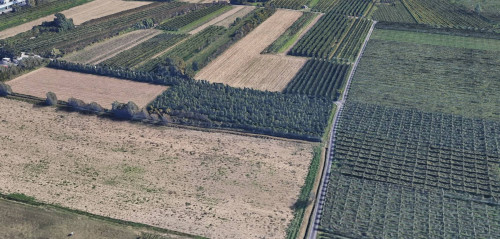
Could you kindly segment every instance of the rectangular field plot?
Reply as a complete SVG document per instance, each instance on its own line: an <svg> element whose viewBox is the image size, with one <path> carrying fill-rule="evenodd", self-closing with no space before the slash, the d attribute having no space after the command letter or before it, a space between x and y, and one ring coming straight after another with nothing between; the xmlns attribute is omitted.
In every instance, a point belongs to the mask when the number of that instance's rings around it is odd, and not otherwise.
<svg viewBox="0 0 500 239"><path fill-rule="evenodd" d="M320 238L336 238L340 235L349 238L497 238L500 233L500 206L462 194L450 193L440 190L424 190L418 189L342 175L333 173L327 191L327 197L320 223Z"/></svg>
<svg viewBox="0 0 500 239"><path fill-rule="evenodd" d="M71 97L83 100L87 103L95 102L108 109L114 101L125 102L132 101L140 107L144 107L158 95L167 89L167 86L162 86L136 82L114 78L66 71L48 68L43 68L26 74L7 83L11 86L14 92L45 98L46 93L50 91L54 92L57 96L59 100L67 100Z"/></svg>
<svg viewBox="0 0 500 239"><path fill-rule="evenodd" d="M303 14L297 11L281 10L277 10L274 14L246 36L205 67L196 75L196 79L205 80L212 82L224 83L234 87L246 87L260 90L277 91L282 91L290 81L305 63L308 59L302 58L273 55L261 55L260 53L275 40Z"/></svg>
<svg viewBox="0 0 500 239"><path fill-rule="evenodd" d="M435 188L495 198L500 197L500 173L499 169L500 157L500 122L471 119L459 116L437 113L426 113L415 110L403 110L350 102L343 113L336 136L337 142L335 148L334 157L339 163L339 173L379 181L421 188Z"/></svg>
<svg viewBox="0 0 500 239"><path fill-rule="evenodd" d="M500 60L499 51L492 51L500 40L480 39L422 33L418 38L416 33L396 33L376 30L374 38L369 42L358 66L351 86L350 99L357 101L406 108L416 108L429 112L439 112L463 115L467 117L494 120L500 120L500 80ZM395 39L401 39L398 41L378 39ZM474 48L489 49L491 50L478 50ZM459 43L463 47L454 47Z"/></svg>

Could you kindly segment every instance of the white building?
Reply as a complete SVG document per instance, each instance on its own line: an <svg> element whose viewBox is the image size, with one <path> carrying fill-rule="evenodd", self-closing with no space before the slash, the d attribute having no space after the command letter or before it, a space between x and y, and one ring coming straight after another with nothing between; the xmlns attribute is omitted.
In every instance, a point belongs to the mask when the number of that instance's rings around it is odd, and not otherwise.
<svg viewBox="0 0 500 239"><path fill-rule="evenodd" d="M23 6L27 4L27 0L0 0L0 14L1 14L12 11L12 7L15 6Z"/></svg>

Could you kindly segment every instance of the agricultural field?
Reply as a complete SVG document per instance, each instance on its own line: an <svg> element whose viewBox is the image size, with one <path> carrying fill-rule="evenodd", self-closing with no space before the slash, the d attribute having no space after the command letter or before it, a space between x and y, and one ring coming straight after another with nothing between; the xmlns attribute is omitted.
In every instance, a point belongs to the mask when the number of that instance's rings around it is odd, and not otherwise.
<svg viewBox="0 0 500 239"><path fill-rule="evenodd" d="M300 17L302 13L293 11L283 10L278 10L277 12L242 39L210 63L197 74L195 78L205 80L212 82L224 83L234 87L247 87L261 90L278 91L282 91L293 77L308 59L283 56L269 55L261 55L260 53L290 27L294 21ZM268 30L273 28L273 31Z"/></svg>
<svg viewBox="0 0 500 239"><path fill-rule="evenodd" d="M159 3L159 2L132 9L108 16L88 21L72 30L60 32L47 32L38 34L31 32L23 33L5 40L4 45L14 51L19 51L30 50L35 53L45 56L50 56L55 48L60 50L63 54L82 49L87 46L99 41L115 36L124 31L135 29L143 29L149 20L155 22L159 22L182 13L199 7L195 5L191 5L177 2L169 3ZM32 37L36 37L36 41L31 40Z"/></svg>
<svg viewBox="0 0 500 239"><path fill-rule="evenodd" d="M346 238L496 238L500 233L500 207L486 202L482 202L468 195L447 192L440 190L425 190L406 187L394 184L337 174L333 174L329 185L326 206L327 212L323 215L320 225L320 238Z"/></svg>
<svg viewBox="0 0 500 239"><path fill-rule="evenodd" d="M480 14L485 17L492 21L496 22L497 24L500 23L500 2L496 0L447 0L453 4L456 4L464 8L469 11L475 11L478 6L479 6Z"/></svg>
<svg viewBox="0 0 500 239"><path fill-rule="evenodd" d="M303 6L307 6L307 4L311 1L309 0L272 0L271 3L273 5L278 8L283 8L294 9L298 10L303 8Z"/></svg>
<svg viewBox="0 0 500 239"><path fill-rule="evenodd" d="M79 25L87 21L110 15L127 10L150 4L150 2L115 0L94 0L90 1L86 0L72 1L66 1L64 0L56 2L69 2L65 4L72 6L78 3L88 2L88 3L62 11L61 11L59 7L57 11L50 11L53 13L60 12L68 18L72 18L75 25ZM35 26L40 24L45 21L52 21L55 16L50 16L38 18L18 26L9 28L0 32L0 39L11 37L23 32L29 31ZM39 9L34 11L38 14L40 13ZM52 6L51 9L55 9Z"/></svg>
<svg viewBox="0 0 500 239"><path fill-rule="evenodd" d="M296 201L306 176L312 154L312 144L215 132L207 132L169 127L157 127L103 119L98 117L60 111L50 108L34 108L31 104L0 98L0 123L2 127L0 151L3 155L0 170L0 191L5 194L23 193L43 202L128 221L137 222L168 229L213 238L260 238L264 237L283 238L288 224L293 216L292 206Z"/></svg>
<svg viewBox="0 0 500 239"><path fill-rule="evenodd" d="M321 17L308 33L299 40L288 53L289 55L312 57L330 60L334 59L346 62L353 62L357 56L362 44L372 25L372 21L360 18L358 19L353 19L330 12Z"/></svg>
<svg viewBox="0 0 500 239"><path fill-rule="evenodd" d="M301 33L305 34L319 19L321 16L318 14L313 13L305 12L302 16L293 23L284 33L263 51L262 53L280 53L285 51L292 47L297 40L301 38Z"/></svg>
<svg viewBox="0 0 500 239"><path fill-rule="evenodd" d="M499 40L489 39L420 33L382 31L376 30L366 49L355 74L351 90L350 99L362 102L376 102L383 105L404 108L417 108L424 111L448 113L494 120L500 120L500 96L497 92L500 87L500 82L496 79L500 78L500 61L498 47Z"/></svg>
<svg viewBox="0 0 500 239"><path fill-rule="evenodd" d="M471 12L468 12L463 8L456 5L452 4L446 0L401 0L406 7L417 22L421 24L437 25L454 28L466 27L477 28L490 28L492 27L490 23L478 15Z"/></svg>
<svg viewBox="0 0 500 239"><path fill-rule="evenodd" d="M0 199L0 231L2 231L2 235L8 238L64 238L71 232L75 233L71 238L94 238L113 239L117 238L128 239L134 239L141 236L146 239L149 238L163 239L161 238L182 239L195 238L194 236L186 235L179 233L169 233L165 230L161 232L156 231L140 226L131 227L126 225L120 224L104 219L97 219L84 215L80 215L71 211L45 205L41 206L37 206Z"/></svg>
<svg viewBox="0 0 500 239"><path fill-rule="evenodd" d="M101 65L113 67L117 67L132 68L140 64L149 60L159 53L160 53L180 42L182 40L186 38L186 35L178 34L165 33L161 33L142 43L129 49L122 52L100 63Z"/></svg>
<svg viewBox="0 0 500 239"><path fill-rule="evenodd" d="M316 5L312 7L312 11L317 11L327 13L341 14L342 15L359 17L360 16L367 16L372 8L374 4L372 0L319 0Z"/></svg>
<svg viewBox="0 0 500 239"><path fill-rule="evenodd" d="M412 23L417 23L413 16L411 15L401 1L395 1L392 3L381 3L376 5L376 9L374 12L372 17L377 21L388 22Z"/></svg>
<svg viewBox="0 0 500 239"><path fill-rule="evenodd" d="M131 32L121 35L112 38L103 42L92 45L74 53L66 55L63 59L69 61L85 64L97 64L110 58L111 58L120 53L136 46L144 42L150 42L148 40L162 33L162 31L151 29L145 30L139 30ZM130 58L131 57L123 59L124 58L118 58L121 60L135 60L134 57Z"/></svg>
<svg viewBox="0 0 500 239"><path fill-rule="evenodd" d="M213 24L209 24L211 25L222 26L227 28L238 18L244 18L246 15L255 10L255 7L251 6L237 6L233 8L233 10L238 9L240 9L239 10L233 13L232 10L220 16L213 20L220 20ZM198 30L198 28L194 30L189 33L194 34L198 32L192 32Z"/></svg>
<svg viewBox="0 0 500 239"><path fill-rule="evenodd" d="M21 76L8 82L14 92L44 98L46 97L46 93L50 91L55 93L59 99L65 101L72 97L85 101L86 103L95 102L106 108L110 108L112 103L116 101L124 103L132 101L140 107L144 107L158 95L168 88L164 86L136 82L107 77L48 68L42 68Z"/></svg>
<svg viewBox="0 0 500 239"><path fill-rule="evenodd" d="M188 31L206 22L231 9L231 7L225 4L214 4L214 5L191 12L168 20L160 24L157 28L162 30L171 31Z"/></svg>
<svg viewBox="0 0 500 239"><path fill-rule="evenodd" d="M326 97L335 100L340 96L343 87L349 73L349 65L313 59L308 61L287 86L283 93L301 94Z"/></svg>

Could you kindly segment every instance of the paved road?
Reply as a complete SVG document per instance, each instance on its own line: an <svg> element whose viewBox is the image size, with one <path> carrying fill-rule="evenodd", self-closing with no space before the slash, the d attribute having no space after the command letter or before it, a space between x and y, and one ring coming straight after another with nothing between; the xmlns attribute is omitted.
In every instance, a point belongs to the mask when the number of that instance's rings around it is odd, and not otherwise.
<svg viewBox="0 0 500 239"><path fill-rule="evenodd" d="M353 77L360 60L373 31L376 21L374 21L366 37L362 47L359 53L353 66L348 79L346 83L346 87L340 100L334 103L337 105L334 119L330 133L330 138L327 153L327 159L323 172L321 181L312 215L309 221L309 227L308 234L305 236L309 239L315 239L318 233L318 229L322 212L326 197L327 187L329 180L331 172L331 168L333 161L333 152L332 150L335 144L335 133L338 123L340 117L342 112L351 83Z"/></svg>

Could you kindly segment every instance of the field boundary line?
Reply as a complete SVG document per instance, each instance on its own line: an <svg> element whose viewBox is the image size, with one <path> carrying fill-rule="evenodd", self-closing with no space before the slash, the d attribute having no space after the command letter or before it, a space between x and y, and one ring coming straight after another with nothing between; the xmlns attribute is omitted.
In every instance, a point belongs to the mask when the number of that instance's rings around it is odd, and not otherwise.
<svg viewBox="0 0 500 239"><path fill-rule="evenodd" d="M327 187L331 173L331 169L333 162L333 154L332 150L334 146L335 142L335 134L340 117L342 113L343 109L347 96L354 74L369 40L375 27L376 21L373 21L372 25L366 37L362 47L359 52L355 62L353 65L342 96L339 101L335 102L337 106L332 127L330 130L330 138L327 151L327 159L323 168L322 177L321 183L317 193L317 197L315 203L312 216L310 218L308 227L309 231L306 237L309 239L316 239L318 232L321 216L325 202L326 198Z"/></svg>

